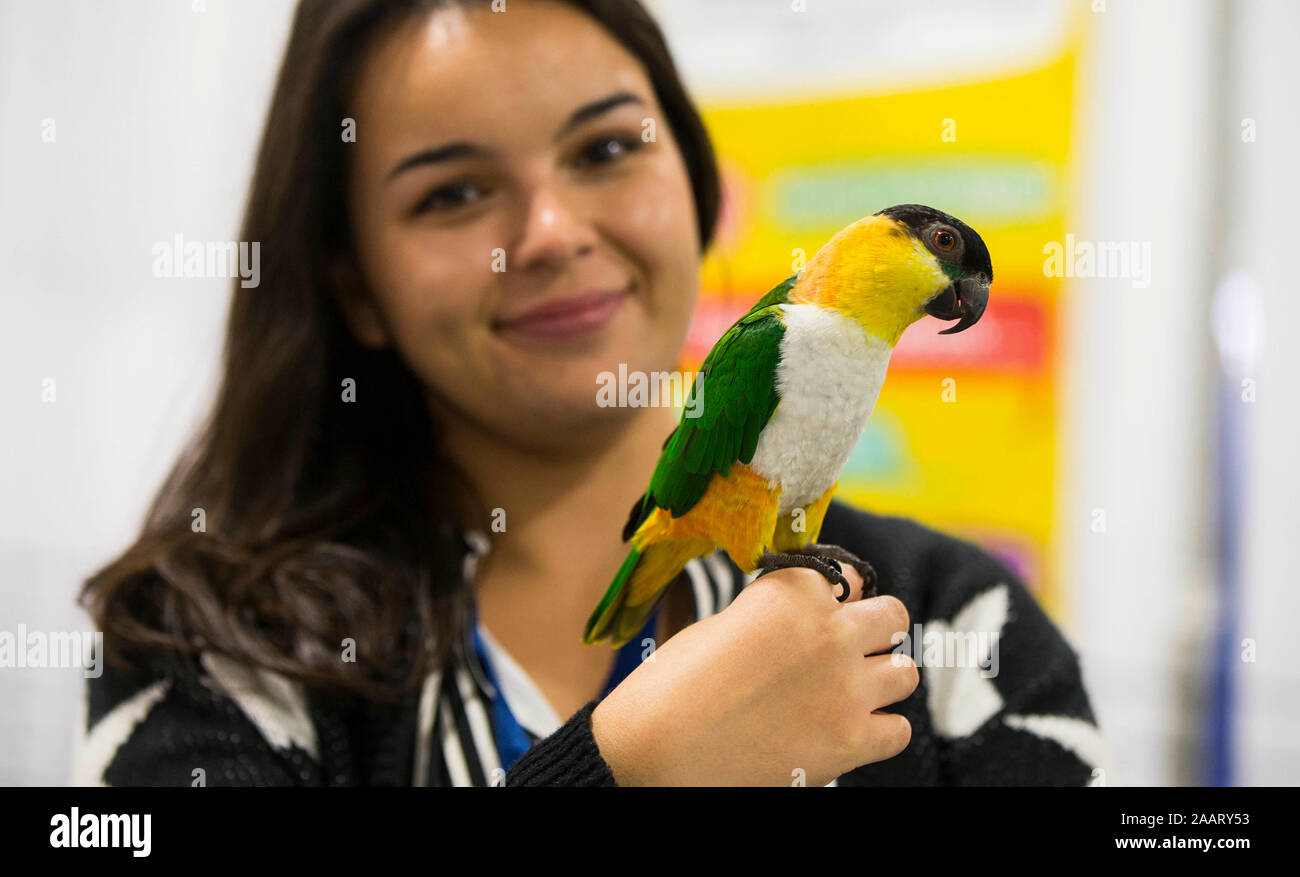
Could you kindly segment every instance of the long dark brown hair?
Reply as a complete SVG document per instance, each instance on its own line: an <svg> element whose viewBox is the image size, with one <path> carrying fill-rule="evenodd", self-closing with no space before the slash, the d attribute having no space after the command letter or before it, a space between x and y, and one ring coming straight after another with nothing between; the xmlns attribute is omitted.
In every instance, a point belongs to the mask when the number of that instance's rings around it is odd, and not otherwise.
<svg viewBox="0 0 1300 877"><path fill-rule="evenodd" d="M212 410L164 480L135 544L85 582L79 601L105 633L106 655L117 667L129 666L140 653L170 652L190 661L202 650L213 650L291 677L316 690L386 699L407 690L448 658L470 597L460 575L463 522L454 521L452 491L469 486L445 458L420 385L392 348L377 352L361 347L345 326L328 269L333 255L350 252L352 238L344 199L345 149L339 126L348 113L346 73L380 31L458 0L302 0L296 11L265 124L241 230L241 241L260 241L263 258L260 286L248 290L235 282L223 352L223 375ZM593 18L642 62L690 173L703 252L711 241L719 206L719 176L707 132L677 73L660 30L637 0L568 0ZM342 660L345 638L355 642L355 661ZM344 401L345 380L353 380L355 401Z"/></svg>

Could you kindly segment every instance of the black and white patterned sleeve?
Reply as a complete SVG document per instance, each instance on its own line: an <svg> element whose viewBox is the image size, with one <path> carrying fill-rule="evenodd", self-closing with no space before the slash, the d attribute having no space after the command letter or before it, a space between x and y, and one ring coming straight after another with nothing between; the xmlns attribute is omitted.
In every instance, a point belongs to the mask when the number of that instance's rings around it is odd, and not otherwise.
<svg viewBox="0 0 1300 877"><path fill-rule="evenodd" d="M1021 582L995 558L965 544L953 556L953 570L936 602L948 604L924 624L919 663L928 715L941 752L941 770L953 785L1037 785L1080 786L1105 784L1108 753L1086 693L1078 655Z"/></svg>
<svg viewBox="0 0 1300 877"><path fill-rule="evenodd" d="M86 731L77 746L74 782L78 785L142 786L309 786L325 784L316 732L300 686L273 672L252 668L210 651L201 655L198 674L189 672L177 662L144 661L125 671L105 661L101 676L87 680Z"/></svg>
<svg viewBox="0 0 1300 877"><path fill-rule="evenodd" d="M880 593L898 597L908 609L911 627L894 652L905 651L919 665L920 683L910 697L886 709L906 716L913 728L911 743L899 756L856 769L850 778L855 785L1106 785L1108 750L1089 702L1078 655L1017 576L1004 563L977 546L903 518L873 515L834 502L821 540L845 546L874 564L880 579Z"/></svg>

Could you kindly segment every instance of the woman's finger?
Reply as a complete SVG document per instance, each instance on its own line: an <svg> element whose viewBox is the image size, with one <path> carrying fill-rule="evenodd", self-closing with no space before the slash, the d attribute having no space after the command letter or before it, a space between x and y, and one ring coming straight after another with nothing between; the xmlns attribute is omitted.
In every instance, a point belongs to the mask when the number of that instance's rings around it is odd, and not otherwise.
<svg viewBox="0 0 1300 877"><path fill-rule="evenodd" d="M872 678L873 709L902 701L911 695L919 684L919 671L909 656L888 654L865 657L867 672Z"/></svg>
<svg viewBox="0 0 1300 877"><path fill-rule="evenodd" d="M892 650L902 642L909 630L910 616L903 602L890 594L853 602L843 608L851 612L861 631L859 646L863 654L873 654Z"/></svg>

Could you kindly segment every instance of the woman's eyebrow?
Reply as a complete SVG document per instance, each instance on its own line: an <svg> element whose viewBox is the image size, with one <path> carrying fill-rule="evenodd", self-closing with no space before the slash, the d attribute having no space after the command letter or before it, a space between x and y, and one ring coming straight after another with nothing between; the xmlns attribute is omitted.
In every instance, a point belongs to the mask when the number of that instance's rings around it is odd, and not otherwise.
<svg viewBox="0 0 1300 877"><path fill-rule="evenodd" d="M458 141L438 147L422 150L412 154L401 160L390 172L388 177L390 181L401 173L418 166L429 165L469 156L493 154L493 151L467 141Z"/></svg>
<svg viewBox="0 0 1300 877"><path fill-rule="evenodd" d="M409 169L476 155L492 155L494 151L467 141L458 141L416 152L402 159L388 174L389 181ZM617 92L589 103L575 110L552 138L557 141L573 129L587 121L624 104L632 103L644 105L644 101L635 94L625 91Z"/></svg>
<svg viewBox="0 0 1300 877"><path fill-rule="evenodd" d="M574 111L569 118L554 135L553 140L557 141L574 128L591 119L624 104L631 103L644 104L643 100L636 95L625 91L620 91L589 103Z"/></svg>

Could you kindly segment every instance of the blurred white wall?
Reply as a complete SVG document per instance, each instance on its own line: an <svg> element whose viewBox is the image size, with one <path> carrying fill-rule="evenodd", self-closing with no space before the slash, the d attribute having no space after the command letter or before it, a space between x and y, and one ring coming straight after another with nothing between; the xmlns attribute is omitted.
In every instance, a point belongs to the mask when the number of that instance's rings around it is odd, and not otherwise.
<svg viewBox="0 0 1300 877"><path fill-rule="evenodd" d="M1243 616L1238 637L1255 640L1257 662L1239 664L1238 781L1244 784L1300 785L1300 639L1289 628L1300 620L1300 566L1297 562L1300 486L1300 346L1285 339L1289 324L1295 320L1297 246L1291 230L1300 195L1300 122L1295 84L1300 77L1300 58L1294 42L1300 31L1300 3L1274 1L1236 4L1228 88L1227 190L1223 228L1224 270L1242 270L1260 293L1263 323L1257 361L1251 373L1257 387L1257 401L1243 410L1247 420L1245 513L1243 523ZM1256 124L1256 140L1242 142L1242 123L1249 118Z"/></svg>
<svg viewBox="0 0 1300 877"><path fill-rule="evenodd" d="M0 330L0 363L3 427L0 431L0 630L85 631L90 620L73 605L75 590L88 574L125 547L138 529L147 503L212 394L229 289L224 279L155 279L151 247L159 240L234 240L265 106L289 22L290 2L206 2L206 12L192 11L190 2L50 0L6 0L0 4ZM3 668L0 679L0 784L66 784L85 682L76 670ZM55 402L41 401L46 378L54 378ZM48 118L54 121L54 142L43 142Z"/></svg>
<svg viewBox="0 0 1300 877"><path fill-rule="evenodd" d="M1066 633L1083 654L1085 675L1114 757L1112 784L1198 783L1208 626L1214 603L1211 428L1214 356L1209 333L1209 299L1221 271L1242 267L1260 288L1267 326L1249 424L1243 635L1257 640L1258 662L1240 667L1239 782L1300 784L1300 653L1285 627L1300 609L1290 545L1290 498L1300 494L1300 460L1296 459L1300 349L1281 338L1292 293L1289 214L1300 192L1294 158L1300 138L1289 88L1297 77L1293 36L1300 31L1300 6L1281 0L1233 2L1233 43L1224 46L1217 4L1204 0L1127 3L1111 0L1093 17L1094 39L1084 77L1077 149L1082 171L1071 230L1079 239L1151 241L1152 286L1074 281L1065 304L1063 501L1060 513L1073 609ZM0 367L4 420L0 435L0 629L85 630L89 621L72 605L76 585L129 541L155 488L211 397L229 284L222 279L173 281L153 277L151 246L178 233L193 241L235 238L254 147L291 11L291 0L210 0L196 13L187 2L7 0L0 7ZM0 784L65 783L81 713L82 680L74 670L0 670ZM1027 31L1056 21L1038 4L985 1L981 14L1038 9ZM688 80L708 77L709 59L683 58ZM1257 142L1239 142L1240 118L1257 120ZM1106 533L1090 531L1095 508L1107 511ZM850 28L800 38L853 40ZM56 402L42 402L43 380L55 379ZM829 15L849 0L820 0L821 15ZM54 120L55 142L42 142L45 119ZM762 65L762 52L734 57ZM1232 76L1220 76L1222 50Z"/></svg>
<svg viewBox="0 0 1300 877"><path fill-rule="evenodd" d="M1195 782L1197 751L1214 575L1209 515L1211 369L1207 314L1213 285L1212 212L1218 208L1214 184L1223 137L1215 137L1218 66L1215 6L1211 2L1110 3L1104 13L1091 15L1092 37L1080 78L1081 99L1074 146L1080 171L1069 229L1079 240L1151 242L1151 284L1137 289L1126 279L1074 279L1065 287L1063 403L1064 437L1060 524L1067 553L1066 587L1073 603L1068 628L1084 659L1086 677L1114 760L1108 783L1145 785ZM1097 513L1104 515L1104 531L1093 530Z"/></svg>
<svg viewBox="0 0 1300 877"><path fill-rule="evenodd" d="M1226 413L1243 419L1247 431L1242 594L1245 612L1237 636L1257 643L1257 661L1235 666L1240 710L1235 723L1235 783L1300 784L1300 711L1294 697L1300 678L1300 648L1284 629L1300 612L1288 527L1295 521L1289 504L1300 489L1300 465L1294 456L1300 416L1294 375L1300 351L1280 337L1292 296L1287 216L1300 191L1294 156L1300 141L1292 86L1299 68L1292 38L1300 26L1300 7L1284 0L1255 0L1222 6L1211 2L1109 3L1106 13L1094 15L1095 35L1082 87L1089 96L1078 131L1081 175L1074 232L1082 240L1152 241L1152 284L1146 290L1107 280L1076 280L1066 299L1067 427L1062 518L1073 612L1070 625L1115 759L1116 781L1125 784L1197 784L1207 781L1203 769L1212 621L1217 610L1215 467L1216 359L1211 342L1211 296L1225 273L1242 268L1261 292L1266 338L1256 367L1257 400ZM1093 533L1089 517L1098 508L1107 510L1106 532ZM1257 140L1242 142L1244 119L1255 120Z"/></svg>

